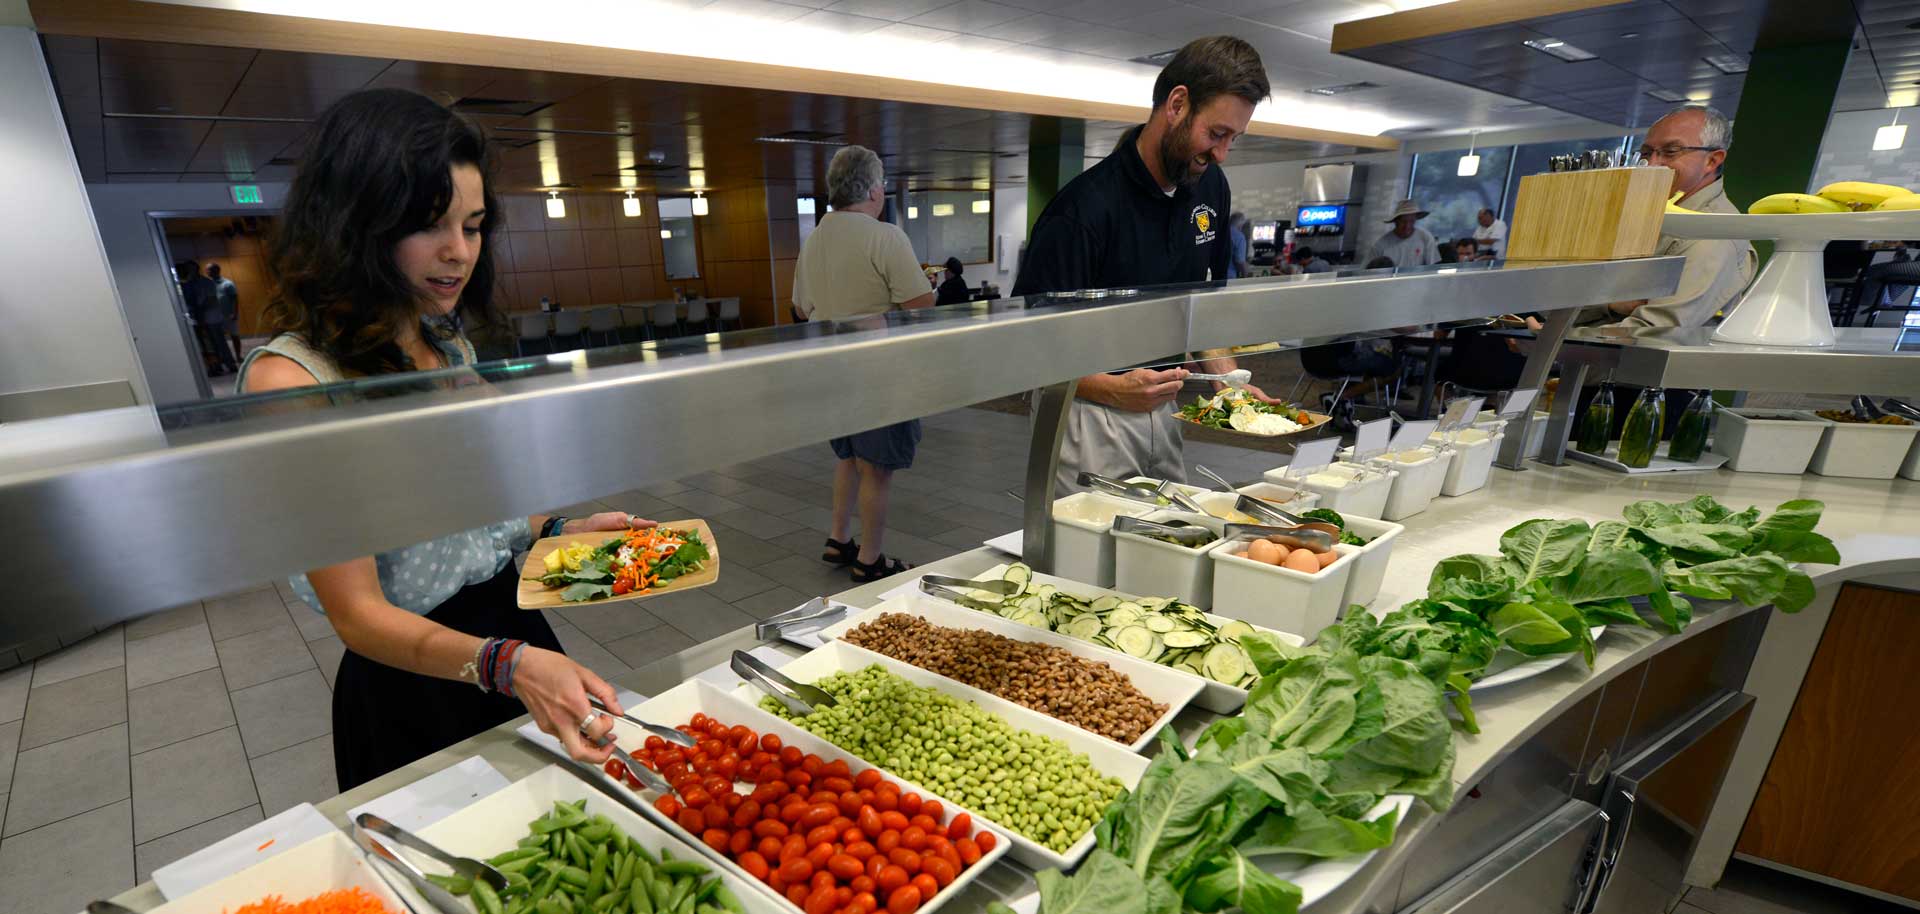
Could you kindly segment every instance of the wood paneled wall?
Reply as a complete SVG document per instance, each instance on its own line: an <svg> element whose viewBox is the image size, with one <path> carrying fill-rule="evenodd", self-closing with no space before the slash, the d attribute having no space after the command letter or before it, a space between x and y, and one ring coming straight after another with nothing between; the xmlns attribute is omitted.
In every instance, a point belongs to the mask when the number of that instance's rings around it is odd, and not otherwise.
<svg viewBox="0 0 1920 914"><path fill-rule="evenodd" d="M624 217L620 195L598 194L562 194L567 214L558 220L546 216L544 195L510 194L500 197L506 216L504 232L495 233L495 262L498 275L498 299L505 311L537 310L542 296L563 307L669 299L675 286L706 294L704 280L666 280L657 201L651 194L641 194L642 210L640 217Z"/></svg>
<svg viewBox="0 0 1920 914"><path fill-rule="evenodd" d="M260 315L268 297L268 286L262 260L263 239L249 235L226 236L222 233L200 232L177 234L169 230L167 237L169 252L175 260L192 259L198 262L204 274L208 265L219 264L224 277L233 280L237 288L239 303L239 332L244 336L258 335Z"/></svg>

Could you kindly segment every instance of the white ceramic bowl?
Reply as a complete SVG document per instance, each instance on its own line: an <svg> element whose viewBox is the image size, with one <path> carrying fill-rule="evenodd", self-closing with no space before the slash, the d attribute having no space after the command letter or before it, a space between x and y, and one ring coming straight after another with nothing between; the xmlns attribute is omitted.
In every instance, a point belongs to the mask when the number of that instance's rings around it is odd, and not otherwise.
<svg viewBox="0 0 1920 914"><path fill-rule="evenodd" d="M1114 583L1114 542L1109 531L1111 518L1098 521L1062 515L1062 508L1069 512L1094 508L1103 513L1111 509L1114 515L1141 516L1157 510L1153 506L1084 491L1056 500L1051 518L1055 569L1061 576L1109 587Z"/></svg>
<svg viewBox="0 0 1920 914"><path fill-rule="evenodd" d="M1123 674L1145 696L1156 703L1167 705L1168 711L1132 743L1125 746L1129 751L1140 752L1152 744L1159 730L1167 725L1200 693L1207 680L1116 651L1107 650L1089 642L1048 630L1017 623L991 613L959 606L922 594L912 594L891 598L819 632L825 640L842 639L847 632L888 612L918 616L933 624L951 628L987 631L1018 640L1050 645L1087 660L1104 664Z"/></svg>
<svg viewBox="0 0 1920 914"><path fill-rule="evenodd" d="M1829 422L1809 463L1809 472L1825 476L1876 479L1892 479L1900 470L1907 453L1920 429L1920 424L1894 425L1863 423Z"/></svg>
<svg viewBox="0 0 1920 914"><path fill-rule="evenodd" d="M1179 521L1207 528L1217 538L1199 547L1191 548L1130 532L1115 531L1115 587L1122 591L1170 596L1203 609L1212 603L1212 564L1206 555L1222 533L1226 521L1179 511L1162 511L1147 515L1144 519L1154 521Z"/></svg>
<svg viewBox="0 0 1920 914"><path fill-rule="evenodd" d="M1339 617L1357 551L1356 547L1338 544L1333 549L1341 556L1328 566L1312 574L1255 561L1233 553L1245 549L1245 543L1228 540L1216 545L1210 555L1215 565L1215 613L1268 628L1291 633L1310 640Z"/></svg>
<svg viewBox="0 0 1920 914"><path fill-rule="evenodd" d="M1726 468L1738 472L1798 474L1806 471L1827 427L1833 424L1809 411L1794 410L1723 408L1715 410L1718 415L1712 446L1713 452L1729 456Z"/></svg>
<svg viewBox="0 0 1920 914"><path fill-rule="evenodd" d="M833 673L856 671L875 663L906 680L964 699L998 716L1017 729L1055 738L1077 753L1087 756L1096 771L1119 780L1129 791L1138 784L1149 760L1108 740L983 691L841 641L833 641L782 666L779 672L799 682L812 683ZM942 798L946 808L969 811L976 821L1011 839L1010 855L1034 870L1052 867L1069 871L1090 853L1094 845L1094 830L1090 828L1064 853L1056 852L992 820L976 809ZM755 704L762 694L755 686L743 683L731 694L738 702ZM807 749L824 757L850 755L846 751L819 741L825 749ZM756 708L765 720L779 719Z"/></svg>

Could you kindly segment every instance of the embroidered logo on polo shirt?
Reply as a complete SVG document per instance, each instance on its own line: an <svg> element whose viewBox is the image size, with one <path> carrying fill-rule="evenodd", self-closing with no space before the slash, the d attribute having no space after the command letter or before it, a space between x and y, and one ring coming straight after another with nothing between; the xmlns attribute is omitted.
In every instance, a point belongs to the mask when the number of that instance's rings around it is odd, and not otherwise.
<svg viewBox="0 0 1920 914"><path fill-rule="evenodd" d="M1196 246L1208 243L1216 239L1217 233L1213 226L1218 217L1217 211L1207 204L1200 204L1195 207L1190 215L1190 220L1196 231L1194 242Z"/></svg>

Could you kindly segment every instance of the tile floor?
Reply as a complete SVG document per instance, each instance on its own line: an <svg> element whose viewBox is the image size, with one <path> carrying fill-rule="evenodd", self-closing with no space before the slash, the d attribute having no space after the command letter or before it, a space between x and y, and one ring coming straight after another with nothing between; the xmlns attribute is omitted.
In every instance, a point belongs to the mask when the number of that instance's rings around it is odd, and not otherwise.
<svg viewBox="0 0 1920 914"><path fill-rule="evenodd" d="M332 680L344 648L327 624L278 582L149 615L0 674L0 914L69 912L147 879L153 869L303 801L318 801L335 793L329 710ZM633 604L556 610L548 615L569 654L608 677L850 584L846 573L817 561L831 502L832 455L821 444L560 509L570 515L617 509L650 518L706 517L731 562L721 581L706 589ZM1027 419L975 408L930 417L915 467L897 477L886 550L914 563L930 561L1017 527L1019 504L1002 493L1022 480ZM1860 897L1738 863L1719 889L1689 894L1685 914L1810 914L1868 910ZM1270 454L1192 442L1186 456L1233 478L1252 479L1275 463Z"/></svg>

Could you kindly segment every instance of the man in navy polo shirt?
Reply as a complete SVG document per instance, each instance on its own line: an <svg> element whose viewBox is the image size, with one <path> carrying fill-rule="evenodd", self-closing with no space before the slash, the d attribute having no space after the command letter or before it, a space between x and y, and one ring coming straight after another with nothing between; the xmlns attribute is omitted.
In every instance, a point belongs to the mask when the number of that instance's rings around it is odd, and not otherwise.
<svg viewBox="0 0 1920 914"><path fill-rule="evenodd" d="M1240 38L1218 36L1194 40L1175 54L1156 79L1150 119L1129 132L1107 157L1074 179L1051 200L1035 224L1013 293L1022 295L1090 289L1133 288L1228 279L1231 254L1227 222L1231 210L1228 183L1222 169L1234 141L1247 131L1256 105L1271 93L1258 51ZM1139 475L1185 481L1181 434L1172 410L1188 370L1177 367L1165 370L1142 368L1081 378L1063 439L1056 485L1059 492L1076 491L1075 477L1083 470L1116 477ZM1220 374L1235 368L1231 357L1222 352L1203 354L1205 371ZM1249 386L1249 392L1266 401L1266 394Z"/></svg>

